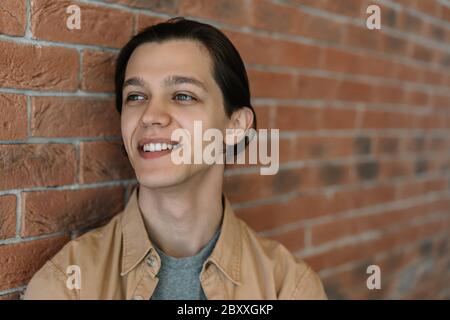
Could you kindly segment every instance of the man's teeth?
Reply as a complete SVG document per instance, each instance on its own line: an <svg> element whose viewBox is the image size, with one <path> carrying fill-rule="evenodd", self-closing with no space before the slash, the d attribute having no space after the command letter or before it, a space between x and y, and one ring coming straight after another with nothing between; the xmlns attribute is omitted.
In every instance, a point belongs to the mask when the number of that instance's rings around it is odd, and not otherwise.
<svg viewBox="0 0 450 320"><path fill-rule="evenodd" d="M144 145L143 148L144 151L147 152L163 151L168 149L170 150L178 148L181 145L179 144L174 144L174 145L166 143L150 143Z"/></svg>

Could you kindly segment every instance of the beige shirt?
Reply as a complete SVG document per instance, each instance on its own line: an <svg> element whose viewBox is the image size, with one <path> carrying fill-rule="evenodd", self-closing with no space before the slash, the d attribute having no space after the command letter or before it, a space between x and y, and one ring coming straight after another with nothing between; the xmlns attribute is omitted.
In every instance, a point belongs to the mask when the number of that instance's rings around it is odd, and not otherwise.
<svg viewBox="0 0 450 320"><path fill-rule="evenodd" d="M133 192L124 210L117 215L106 225L92 230L69 242L34 275L27 288L23 299L150 299L158 282L158 273L161 262L160 257L149 239L138 203L138 186ZM225 300L238 299L327 299L320 278L306 263L292 255L282 244L259 236L242 220L235 216L228 199L224 195L224 212L220 236L211 254L203 265L200 275L200 283L208 300L221 299Z"/></svg>

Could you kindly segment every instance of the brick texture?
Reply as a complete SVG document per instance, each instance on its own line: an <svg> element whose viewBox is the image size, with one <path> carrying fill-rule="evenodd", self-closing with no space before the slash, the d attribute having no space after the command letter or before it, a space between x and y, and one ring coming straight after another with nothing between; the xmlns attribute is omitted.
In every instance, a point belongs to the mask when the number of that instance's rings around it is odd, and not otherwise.
<svg viewBox="0 0 450 320"><path fill-rule="evenodd" d="M114 0L57 1L45 0L3 0L0 8L0 299L18 299L35 271L70 239L105 223L123 208L137 182L133 169L123 151L119 117L114 106L114 66L119 49L134 34L145 27L177 15L192 16L217 26L232 40L245 61L259 127L280 129L280 169L277 175L262 176L256 164L227 164L224 188L238 215L260 234L280 242L295 255L306 260L320 274L329 297L336 299L450 299L450 293L450 210L450 92L450 7L447 1L400 0L396 1L336 0L176 0L158 1ZM366 28L366 7L371 4L380 6L382 29L373 31ZM366 268L373 264L380 266L382 274L382 290L368 290ZM77 4L81 11L81 30L66 28L67 6Z"/></svg>

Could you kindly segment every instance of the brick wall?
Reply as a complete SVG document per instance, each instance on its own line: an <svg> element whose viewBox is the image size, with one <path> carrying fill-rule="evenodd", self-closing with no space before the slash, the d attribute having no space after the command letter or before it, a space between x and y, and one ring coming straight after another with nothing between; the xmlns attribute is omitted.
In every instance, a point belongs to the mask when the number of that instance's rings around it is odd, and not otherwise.
<svg viewBox="0 0 450 320"><path fill-rule="evenodd" d="M281 165L277 176L260 176L258 168L233 166L227 170L225 190L238 215L262 235L278 240L320 273L330 298L450 298L450 181L449 140L450 114L450 0L391 0L245 0L89 1L3 0L0 4L0 299L17 299L35 271L70 239L106 221L123 208L136 181L133 170L121 152L120 118L114 108L113 69L116 54L129 37L143 27L176 15L191 17L217 26L231 38L244 58L250 78L252 97L260 128L279 128ZM366 8L371 3L381 7L382 30L366 29ZM366 267L373 264L381 267L382 290L368 290ZM81 30L68 30L66 7L76 3L81 9Z"/></svg>

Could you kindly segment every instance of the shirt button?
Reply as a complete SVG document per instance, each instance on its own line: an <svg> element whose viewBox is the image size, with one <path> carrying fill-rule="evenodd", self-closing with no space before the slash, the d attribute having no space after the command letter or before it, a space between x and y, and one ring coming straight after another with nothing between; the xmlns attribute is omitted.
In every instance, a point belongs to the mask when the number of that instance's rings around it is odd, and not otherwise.
<svg viewBox="0 0 450 320"><path fill-rule="evenodd" d="M148 255L146 259L146 263L151 267L154 267L156 265L157 259L156 261L156 256L153 255L153 254L149 254L151 255Z"/></svg>
<svg viewBox="0 0 450 320"><path fill-rule="evenodd" d="M132 297L132 300L143 300L143 297L139 295Z"/></svg>

